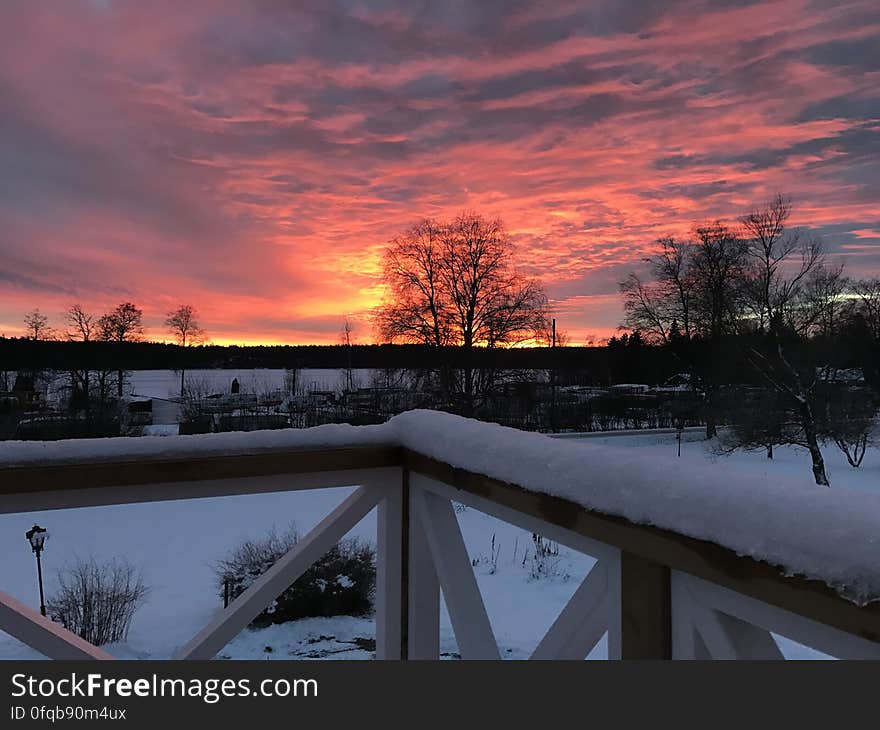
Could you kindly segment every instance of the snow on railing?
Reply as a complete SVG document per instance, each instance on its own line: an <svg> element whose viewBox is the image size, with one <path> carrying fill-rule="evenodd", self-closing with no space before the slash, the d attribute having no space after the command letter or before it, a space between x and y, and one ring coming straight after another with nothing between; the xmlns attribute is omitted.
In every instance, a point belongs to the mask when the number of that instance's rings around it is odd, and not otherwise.
<svg viewBox="0 0 880 730"><path fill-rule="evenodd" d="M880 657L880 614L874 601L880 598L880 496L817 487L806 479L775 480L739 476L722 462L701 464L588 442L575 443L432 411L410 411L377 426L328 425L310 429L192 436L0 443L0 512L352 485L359 488L179 651L178 658L210 658L370 510L377 507L377 658L437 658L441 587L462 657L498 658L499 652L452 506L453 499L599 559L532 654L536 658L582 658L607 633L610 658L782 658L771 630L836 656ZM0 626L35 647L49 647L53 656L103 655L0 593Z"/></svg>

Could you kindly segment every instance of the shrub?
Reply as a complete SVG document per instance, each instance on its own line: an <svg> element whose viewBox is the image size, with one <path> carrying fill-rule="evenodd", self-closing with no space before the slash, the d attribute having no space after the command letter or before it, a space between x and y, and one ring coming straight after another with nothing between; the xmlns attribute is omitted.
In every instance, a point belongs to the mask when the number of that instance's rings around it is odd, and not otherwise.
<svg viewBox="0 0 880 730"><path fill-rule="evenodd" d="M523 565L528 567L529 579L534 581L545 580L568 580L569 576L562 567L558 544L536 533L532 533L533 547L533 554L529 558L529 552L526 548L523 560Z"/></svg>
<svg viewBox="0 0 880 730"><path fill-rule="evenodd" d="M357 539L347 539L334 546L278 597L251 624L258 627L309 617L322 617L339 615L360 616L369 614L372 610L376 573L374 547ZM214 566L220 596L224 595L225 583L229 582L229 596L232 600L245 591L254 581L297 543L298 535L293 528L280 535L273 528L261 539L244 541Z"/></svg>
<svg viewBox="0 0 880 730"><path fill-rule="evenodd" d="M94 558L86 559L78 559L58 573L59 590L48 600L47 607L51 616L69 630L97 646L126 640L134 614L146 599L149 590L134 567L124 559L116 559L99 564Z"/></svg>
<svg viewBox="0 0 880 730"><path fill-rule="evenodd" d="M849 387L827 387L820 394L823 415L820 421L823 435L835 444L845 456L851 467L859 468L869 447L877 440L877 418L880 413L880 407L875 396L866 388L849 386Z"/></svg>

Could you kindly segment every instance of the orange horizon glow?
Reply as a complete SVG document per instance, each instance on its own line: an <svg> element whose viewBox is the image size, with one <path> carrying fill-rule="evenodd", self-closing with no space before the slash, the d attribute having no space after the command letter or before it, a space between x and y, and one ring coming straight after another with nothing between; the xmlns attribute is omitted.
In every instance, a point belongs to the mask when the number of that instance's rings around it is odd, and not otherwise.
<svg viewBox="0 0 880 730"><path fill-rule="evenodd" d="M793 222L822 237L833 261L843 261L852 277L880 274L880 65L880 14L872 1L818 4L809 0L653 4L607 0L587 4L566 0L509 4L372 2L271 4L243 0L133 3L116 0L75 0L54 4L10 0L0 7L0 302L0 335L21 336L23 315L37 307L62 331L64 310L76 302L98 315L127 300L143 308L148 339L170 340L162 323L167 311L185 303L194 305L210 340L219 344L335 344L346 316L354 323L356 343L374 343L370 312L381 299L381 251L389 240L423 217L448 218L468 209L502 219L518 250L518 268L545 284L561 331L573 345L614 336L623 314L616 283L643 265L658 236L687 234L696 224L717 218L731 221L781 191L794 202Z"/></svg>

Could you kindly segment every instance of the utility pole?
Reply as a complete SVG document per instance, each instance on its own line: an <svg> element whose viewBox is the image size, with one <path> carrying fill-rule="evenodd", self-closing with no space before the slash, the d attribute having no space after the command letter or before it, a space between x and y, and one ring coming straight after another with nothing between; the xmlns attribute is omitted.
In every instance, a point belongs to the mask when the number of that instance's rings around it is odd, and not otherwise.
<svg viewBox="0 0 880 730"><path fill-rule="evenodd" d="M556 412L557 408L556 373L555 348L556 350L556 317L552 318L552 331L551 348L552 352L551 373L551 428L554 433L557 431L557 416Z"/></svg>

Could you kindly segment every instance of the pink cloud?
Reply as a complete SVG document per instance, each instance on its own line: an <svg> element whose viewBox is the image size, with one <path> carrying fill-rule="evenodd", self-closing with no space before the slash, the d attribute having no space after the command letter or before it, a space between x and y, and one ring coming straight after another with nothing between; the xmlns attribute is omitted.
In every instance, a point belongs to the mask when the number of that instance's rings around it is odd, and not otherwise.
<svg viewBox="0 0 880 730"><path fill-rule="evenodd" d="M353 314L367 331L370 309L379 298L382 245L420 216L449 216L465 208L502 216L518 247L521 268L544 279L572 340L615 331L621 313L614 282L639 263L658 235L687 232L697 221L733 217L780 190L795 199L797 224L811 226L857 276L880 269L880 211L872 184L879 176L878 70L868 50L880 40L880 22L870 3L854 2L818 9L805 0L714 7L712 3L670 3L663 10L622 3L533 2L508 13L480 3L454 13L439 4L373 9L368 2L347 13L325 2L286 6L260 2L32 3L21 0L0 8L0 153L7 162L0 171L0 253L10 265L0 276L0 331L15 334L24 313L35 306L58 315L75 300L101 311L121 298L139 301L157 338L165 310L181 300L197 304L210 333L218 340L335 341L342 318Z"/></svg>

